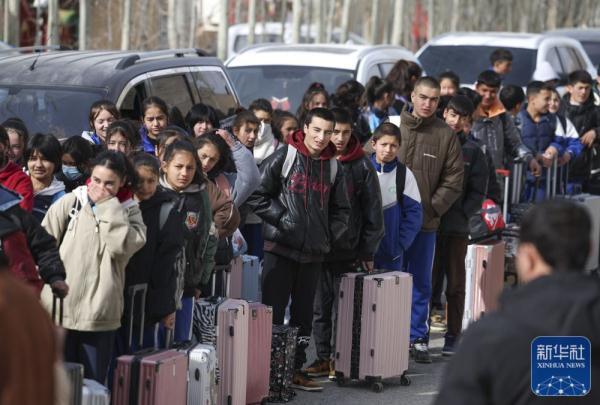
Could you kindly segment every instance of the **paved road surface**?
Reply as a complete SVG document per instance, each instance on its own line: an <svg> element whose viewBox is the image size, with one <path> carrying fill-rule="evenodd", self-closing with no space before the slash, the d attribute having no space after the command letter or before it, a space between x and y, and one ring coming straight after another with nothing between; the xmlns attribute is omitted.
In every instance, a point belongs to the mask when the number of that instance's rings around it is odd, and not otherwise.
<svg viewBox="0 0 600 405"><path fill-rule="evenodd" d="M410 360L409 369L407 374L411 380L411 386L401 386L399 377L384 381L384 391L380 393L371 392L369 385L363 382L353 382L342 388L327 379L323 379L324 390L319 393L299 391L296 397L289 405L314 404L321 404L366 405L391 404L414 405L428 405L433 403L445 366L450 358L440 356L444 338L439 334L432 334L431 346L432 364L418 364ZM314 347L310 347L309 362L314 361Z"/></svg>

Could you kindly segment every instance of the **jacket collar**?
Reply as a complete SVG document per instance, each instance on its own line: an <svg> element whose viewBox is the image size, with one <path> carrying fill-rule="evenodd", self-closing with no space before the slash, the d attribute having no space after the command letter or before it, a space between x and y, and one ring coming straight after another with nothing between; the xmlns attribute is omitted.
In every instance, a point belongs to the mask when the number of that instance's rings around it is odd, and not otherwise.
<svg viewBox="0 0 600 405"><path fill-rule="evenodd" d="M378 173L387 173L393 171L397 166L398 162L397 158L390 162L386 163L382 165L377 162L374 152L370 158L371 161L374 167Z"/></svg>
<svg viewBox="0 0 600 405"><path fill-rule="evenodd" d="M63 192L65 191L65 187L64 183L55 178L54 177L51 183L48 187L47 187L39 191L34 192L34 196L52 196L58 193Z"/></svg>
<svg viewBox="0 0 600 405"><path fill-rule="evenodd" d="M424 118L418 117L412 114L413 108L412 106L407 106L401 114L401 124L406 126L411 129L417 129L425 127L431 125L437 118L434 113L430 117Z"/></svg>
<svg viewBox="0 0 600 405"><path fill-rule="evenodd" d="M346 153L338 157L339 162L348 162L357 160L364 157L364 152L361 144L357 137L352 135L346 148Z"/></svg>
<svg viewBox="0 0 600 405"><path fill-rule="evenodd" d="M493 118L497 116L498 116L506 111L504 107L498 98L496 98L494 102L490 108L486 110L485 111L481 105L480 104L477 110L477 115L484 118Z"/></svg>
<svg viewBox="0 0 600 405"><path fill-rule="evenodd" d="M294 146L301 154L307 157L311 157L309 151L304 143L305 135L302 130L298 130L292 134L289 141L290 145ZM336 152L335 144L329 142L328 144L318 157L319 160L328 160L334 157Z"/></svg>
<svg viewBox="0 0 600 405"><path fill-rule="evenodd" d="M188 187L183 190L182 190L177 193L183 193L190 194L198 192L202 190L205 186L203 185L201 186L193 182L188 186ZM166 180L164 176L165 175L161 175L159 182L162 187L171 191L176 192L173 188Z"/></svg>

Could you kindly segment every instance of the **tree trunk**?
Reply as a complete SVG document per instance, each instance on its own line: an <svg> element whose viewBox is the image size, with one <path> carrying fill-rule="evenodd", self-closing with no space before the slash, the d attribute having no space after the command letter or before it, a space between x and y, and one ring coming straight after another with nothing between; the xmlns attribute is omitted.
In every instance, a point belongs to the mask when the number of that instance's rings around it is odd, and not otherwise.
<svg viewBox="0 0 600 405"><path fill-rule="evenodd" d="M78 45L79 50L87 50L87 36L88 4L88 0L79 0L79 14L78 37Z"/></svg>
<svg viewBox="0 0 600 405"><path fill-rule="evenodd" d="M47 32L47 45L60 45L59 32L59 7L58 0L48 0L48 9Z"/></svg>
<svg viewBox="0 0 600 405"><path fill-rule="evenodd" d="M461 12L461 7L460 0L453 0L452 5L450 31L455 32L457 31Z"/></svg>
<svg viewBox="0 0 600 405"><path fill-rule="evenodd" d="M121 29L121 49L126 50L130 49L131 45L130 39L131 21L131 0L123 0L123 7Z"/></svg>
<svg viewBox="0 0 600 405"><path fill-rule="evenodd" d="M428 0L427 6L428 24L428 40L430 40L434 35L434 0Z"/></svg>
<svg viewBox="0 0 600 405"><path fill-rule="evenodd" d="M189 34L188 39L188 48L196 48L196 33L198 22L198 0L190 0L192 1L190 13L190 28L188 34Z"/></svg>
<svg viewBox="0 0 600 405"><path fill-rule="evenodd" d="M220 59L224 61L227 57L227 45L228 23L227 17L228 5L228 0L221 0L221 6L219 16L218 38L217 49L217 55Z"/></svg>
<svg viewBox="0 0 600 405"><path fill-rule="evenodd" d="M256 0L249 0L248 7L248 30L247 45L253 45L255 42L256 15Z"/></svg>
<svg viewBox="0 0 600 405"><path fill-rule="evenodd" d="M378 38L378 33L380 21L379 16L380 0L372 0L371 17L370 41L373 45L379 43Z"/></svg>
<svg viewBox="0 0 600 405"><path fill-rule="evenodd" d="M337 5L337 0L331 0L326 2L327 17L326 32L325 42L330 43L332 40L334 22L334 18Z"/></svg>
<svg viewBox="0 0 600 405"><path fill-rule="evenodd" d="M402 41L403 23L403 16L404 0L394 0L393 8L393 18L392 22L393 26L390 44L395 45L400 45Z"/></svg>
<svg viewBox="0 0 600 405"><path fill-rule="evenodd" d="M348 40L349 25L350 15L350 11L352 0L343 0L342 8L341 23L341 31L342 29L341 38L341 42L344 43Z"/></svg>
<svg viewBox="0 0 600 405"><path fill-rule="evenodd" d="M13 46L18 47L20 46L20 4L19 0L5 0L4 21L4 41Z"/></svg>
<svg viewBox="0 0 600 405"><path fill-rule="evenodd" d="M292 37L292 43L300 43L300 33L302 17L302 0L293 0L293 11L292 9L293 14Z"/></svg>

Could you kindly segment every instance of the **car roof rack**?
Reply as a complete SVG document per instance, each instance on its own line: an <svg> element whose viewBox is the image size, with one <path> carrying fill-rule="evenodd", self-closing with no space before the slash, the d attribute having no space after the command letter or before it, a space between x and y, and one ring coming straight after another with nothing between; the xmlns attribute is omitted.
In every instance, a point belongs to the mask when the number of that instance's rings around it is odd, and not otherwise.
<svg viewBox="0 0 600 405"><path fill-rule="evenodd" d="M120 60L115 69L120 70L126 69L134 65L138 60L152 59L166 57L183 57L187 55L193 55L201 57L207 56L207 53L203 50L199 48L183 48L181 49L172 49L152 51L142 51L139 53L131 54L124 57Z"/></svg>

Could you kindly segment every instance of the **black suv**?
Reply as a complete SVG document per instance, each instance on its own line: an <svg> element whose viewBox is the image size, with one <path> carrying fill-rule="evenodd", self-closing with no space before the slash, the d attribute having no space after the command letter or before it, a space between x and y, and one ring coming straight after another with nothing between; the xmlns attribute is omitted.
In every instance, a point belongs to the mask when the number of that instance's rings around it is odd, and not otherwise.
<svg viewBox="0 0 600 405"><path fill-rule="evenodd" d="M0 122L9 117L19 117L25 121L31 133L53 133L60 139L79 134L84 130L89 130L89 108L94 101L105 99L115 101L124 118L141 119L141 102L148 96L156 95L185 114L193 104L201 102L216 108L224 117L232 115L239 105L239 101L227 72L219 59L205 56L201 50L192 49L142 52L128 51L54 51L4 56L0 53Z"/></svg>

